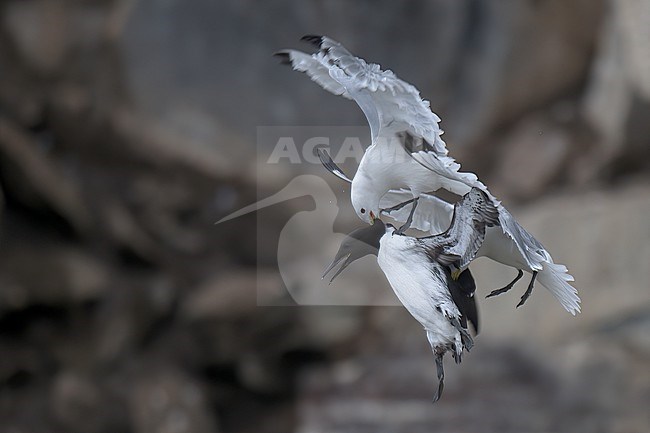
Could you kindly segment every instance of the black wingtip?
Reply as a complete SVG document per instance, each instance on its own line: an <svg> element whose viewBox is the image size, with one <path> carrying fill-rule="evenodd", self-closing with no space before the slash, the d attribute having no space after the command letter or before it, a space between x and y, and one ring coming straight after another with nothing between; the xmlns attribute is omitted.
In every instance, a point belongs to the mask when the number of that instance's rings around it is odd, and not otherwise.
<svg viewBox="0 0 650 433"><path fill-rule="evenodd" d="M331 171L336 169L336 167L327 150L321 148L317 148L316 151L319 158L321 162L324 167Z"/></svg>
<svg viewBox="0 0 650 433"><path fill-rule="evenodd" d="M319 48L321 48L322 42L323 44L323 38L325 38L321 35L306 35L300 38L301 41L309 43Z"/></svg>
<svg viewBox="0 0 650 433"><path fill-rule="evenodd" d="M290 65L292 64L289 52L287 51L279 51L273 54L273 56L280 58L280 64L286 65Z"/></svg>
<svg viewBox="0 0 650 433"><path fill-rule="evenodd" d="M333 173L333 172L337 171L338 168L331 158L329 154L326 150L318 148L317 151L320 160L323 166L329 171Z"/></svg>
<svg viewBox="0 0 650 433"><path fill-rule="evenodd" d="M328 152L324 149L319 147L320 148L316 148L316 152L319 158L323 164L327 163L331 159Z"/></svg>

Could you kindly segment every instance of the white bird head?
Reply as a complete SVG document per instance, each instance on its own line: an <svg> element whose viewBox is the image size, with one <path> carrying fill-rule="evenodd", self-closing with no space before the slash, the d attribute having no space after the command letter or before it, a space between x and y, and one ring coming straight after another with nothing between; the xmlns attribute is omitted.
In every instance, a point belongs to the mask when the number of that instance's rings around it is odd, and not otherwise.
<svg viewBox="0 0 650 433"><path fill-rule="evenodd" d="M351 186L351 203L358 217L363 221L372 224L380 215L380 198L375 187L374 189L369 182L365 182L363 178L358 180L355 176L355 180Z"/></svg>

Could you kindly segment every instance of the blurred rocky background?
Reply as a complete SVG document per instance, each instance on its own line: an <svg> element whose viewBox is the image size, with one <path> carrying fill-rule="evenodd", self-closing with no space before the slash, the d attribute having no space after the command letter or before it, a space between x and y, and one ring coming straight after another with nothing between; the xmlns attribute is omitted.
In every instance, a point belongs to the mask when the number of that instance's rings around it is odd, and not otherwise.
<svg viewBox="0 0 650 433"><path fill-rule="evenodd" d="M650 431L650 94L650 0L377 1L123 0L4 0L0 6L0 430L7 433L416 432L533 432L638 433ZM279 170L259 165L256 132L260 125L365 125L363 115L353 103L327 94L304 77L278 65L270 55L281 48L298 47L300 35L329 34L363 57L380 63L417 86L442 118L450 153L481 178L574 275L583 300L583 314L572 318L539 286L525 307L515 310L519 292L486 301L482 296L512 278L507 269L486 261L475 266L483 325L474 350L458 368L447 360L447 387L440 403L430 405L435 385L433 359L420 327L402 308L377 306L295 307L285 292L276 259L279 232L295 212L314 208L304 197L216 226L212 223L231 212L283 188L298 171L324 175L318 165ZM375 266L366 274L350 274L348 283L372 281L371 296L391 298L389 287ZM339 183L326 177L340 192L337 229L343 233L358 225ZM328 257L337 249L335 239L300 247ZM257 307L260 286L286 306ZM329 223L315 212L314 224Z"/></svg>

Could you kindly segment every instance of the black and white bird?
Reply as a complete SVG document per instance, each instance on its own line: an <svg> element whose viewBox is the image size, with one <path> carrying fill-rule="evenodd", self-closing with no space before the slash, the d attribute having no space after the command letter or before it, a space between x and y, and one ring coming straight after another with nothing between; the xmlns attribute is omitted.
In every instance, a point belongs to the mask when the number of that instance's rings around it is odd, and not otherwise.
<svg viewBox="0 0 650 433"><path fill-rule="evenodd" d="M306 73L314 81L330 92L354 100L363 111L370 125L372 142L365 152L355 176L352 180L334 163L326 152L319 152L323 165L332 173L351 184L351 201L356 213L363 221L371 222L384 212L404 224L400 230L410 227L421 229L432 225L430 221L420 225L412 224L412 220L423 221L422 215L442 218L446 222L450 221L453 205L443 201L425 199L427 209L421 209L421 199L442 188L458 195L465 195L473 186L486 193L499 212L499 227L489 230L483 247L477 256L485 256L518 270L518 276L504 288L494 291L490 295L507 292L523 276L522 269L533 274L518 307L530 297L536 278L554 295L566 310L573 314L580 311L580 299L575 288L569 283L574 280L564 265L555 264L550 254L537 239L524 229L478 178L474 173L460 171L460 165L449 156L438 123L441 119L430 110L430 103L422 99L414 86L401 80L390 70L382 70L378 64L369 64L352 54L336 41L323 36L306 36L302 40L315 44L319 50L311 55L295 50L285 50L276 54L295 69ZM410 204L407 212L398 212L406 204Z"/></svg>
<svg viewBox="0 0 650 433"><path fill-rule="evenodd" d="M486 228L499 224L498 211L486 194L475 187L455 205L451 223L445 232L432 236L417 238L402 234L393 226L376 219L372 225L352 232L345 239L331 264L325 270L324 277L337 266L340 266L332 279L354 261L369 254L376 254L378 263L398 298L411 315L422 324L435 357L439 382L434 402L440 398L444 385L443 355L450 350L456 362L460 363L464 349L468 351L473 347L473 340L468 331L468 321L478 333L478 316L474 294L476 287L468 268L456 279L452 278L452 266L463 270L474 257L484 239Z"/></svg>

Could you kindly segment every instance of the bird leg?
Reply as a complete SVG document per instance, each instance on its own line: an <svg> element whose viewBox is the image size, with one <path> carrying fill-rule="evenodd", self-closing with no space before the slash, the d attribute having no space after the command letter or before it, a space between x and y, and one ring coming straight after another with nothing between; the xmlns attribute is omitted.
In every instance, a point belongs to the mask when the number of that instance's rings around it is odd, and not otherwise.
<svg viewBox="0 0 650 433"><path fill-rule="evenodd" d="M405 201L389 208L381 209L381 212L390 214L392 212L400 209L413 202L414 200L415 199L411 199L406 201Z"/></svg>
<svg viewBox="0 0 650 433"><path fill-rule="evenodd" d="M444 378L443 357L444 353L436 353L436 357L435 359L437 372L437 376L439 381L438 388L435 394L433 399L433 403L437 402L440 398L442 394L444 387Z"/></svg>
<svg viewBox="0 0 650 433"><path fill-rule="evenodd" d="M531 295L535 280L538 273L538 271L534 271L528 287L526 291L522 296L520 302L516 305L517 308L523 305L529 297Z"/></svg>
<svg viewBox="0 0 650 433"><path fill-rule="evenodd" d="M418 203L419 197L414 199L413 200L413 205L406 222L398 229L396 233L400 235L402 235L410 226L412 222L415 211Z"/></svg>
<svg viewBox="0 0 650 433"><path fill-rule="evenodd" d="M452 325L458 330L461 336L461 340L463 345L468 352L470 351L474 343L472 338L468 332L467 329L463 328L457 317L452 317L448 319ZM459 362L461 361L456 361Z"/></svg>
<svg viewBox="0 0 650 433"><path fill-rule="evenodd" d="M486 298L488 298L499 295L505 293L511 289L512 289L515 283L521 279L523 275L523 271L520 269L518 269L518 275L509 283L504 287L503 288L494 290L487 295Z"/></svg>

